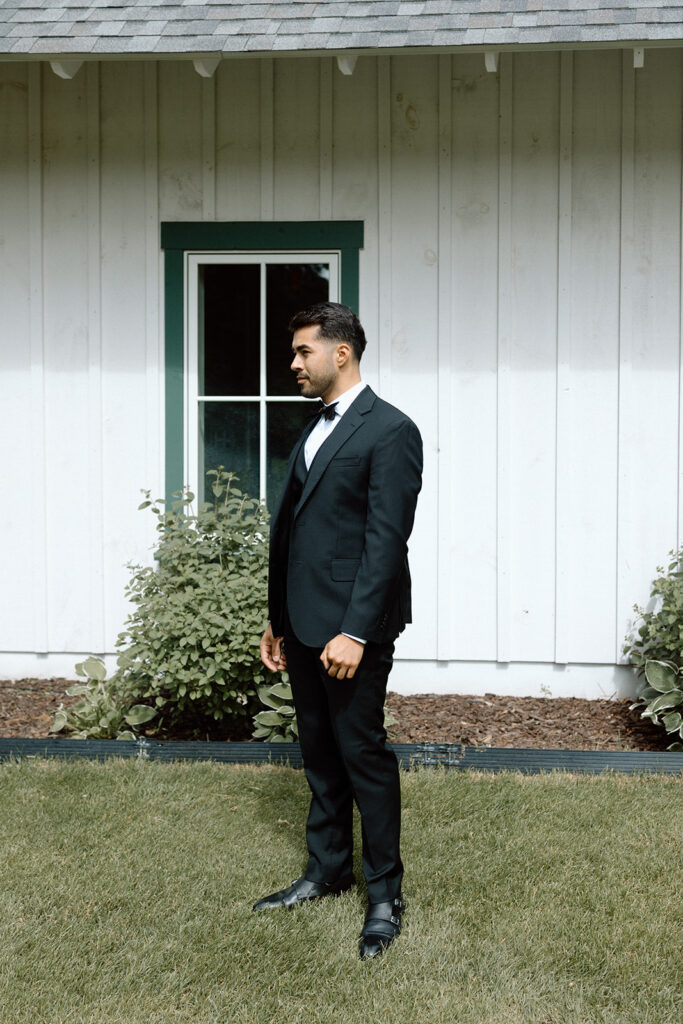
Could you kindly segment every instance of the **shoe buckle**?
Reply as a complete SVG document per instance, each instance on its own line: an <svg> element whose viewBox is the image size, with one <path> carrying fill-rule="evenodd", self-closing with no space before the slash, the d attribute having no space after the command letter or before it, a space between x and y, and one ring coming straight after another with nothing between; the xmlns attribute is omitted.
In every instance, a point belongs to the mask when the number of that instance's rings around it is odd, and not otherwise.
<svg viewBox="0 0 683 1024"><path fill-rule="evenodd" d="M396 916L392 915L390 919L391 923L396 926L399 926L401 922L400 918Z"/></svg>

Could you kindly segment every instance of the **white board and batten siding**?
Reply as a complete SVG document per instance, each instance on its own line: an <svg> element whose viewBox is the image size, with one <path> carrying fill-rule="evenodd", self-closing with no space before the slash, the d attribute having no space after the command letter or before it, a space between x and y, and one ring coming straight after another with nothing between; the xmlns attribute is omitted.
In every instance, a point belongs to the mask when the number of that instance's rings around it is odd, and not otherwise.
<svg viewBox="0 0 683 1024"><path fill-rule="evenodd" d="M681 540L681 124L683 53L656 49L636 72L630 52L503 53L497 74L486 72L482 54L361 57L352 76L341 76L331 58L226 59L211 80L199 79L189 62L92 64L65 82L38 65L0 64L0 282L4 500L0 508L3 553L0 675L72 674L73 662L85 652L111 652L125 615L126 561L150 561L154 537L152 517L136 511L141 487L163 493L163 280L158 225L167 220L363 220L359 309L370 341L363 365L366 381L417 420L425 442L425 481L410 549L414 584L414 623L399 640L392 686L402 691L608 696L633 686L620 652L635 602L646 603L655 569Z"/></svg>

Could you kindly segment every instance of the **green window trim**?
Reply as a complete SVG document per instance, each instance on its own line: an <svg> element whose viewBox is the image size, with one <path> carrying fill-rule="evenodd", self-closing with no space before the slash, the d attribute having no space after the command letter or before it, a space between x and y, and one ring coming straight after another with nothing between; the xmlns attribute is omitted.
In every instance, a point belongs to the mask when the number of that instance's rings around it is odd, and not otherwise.
<svg viewBox="0 0 683 1024"><path fill-rule="evenodd" d="M362 221L325 221L315 222L162 222L161 227L161 246L164 251L165 369L165 479L167 500L184 485L184 398L185 254L189 251L296 251L339 250L341 260L341 301L358 313L359 299L359 252L364 242L364 225Z"/></svg>

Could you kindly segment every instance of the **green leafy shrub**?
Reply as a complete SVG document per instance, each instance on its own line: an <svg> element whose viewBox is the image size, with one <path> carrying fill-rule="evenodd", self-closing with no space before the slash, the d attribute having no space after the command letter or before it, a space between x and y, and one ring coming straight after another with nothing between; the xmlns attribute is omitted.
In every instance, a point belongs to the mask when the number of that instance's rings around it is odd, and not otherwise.
<svg viewBox="0 0 683 1024"><path fill-rule="evenodd" d="M386 705L385 705L383 709L383 722L385 730L387 730L392 726L398 724L398 720L394 717L392 713Z"/></svg>
<svg viewBox="0 0 683 1024"><path fill-rule="evenodd" d="M296 742L298 738L298 731L295 712L292 702L292 694L287 672L281 672L280 680L269 686L259 686L258 694L260 701L266 706L266 710L258 712L254 717L255 728L253 734L253 738L266 742Z"/></svg>
<svg viewBox="0 0 683 1024"><path fill-rule="evenodd" d="M664 727L669 734L674 733L683 738L683 720L679 708L683 709L683 689L680 684L680 675L683 668L683 546L678 552L670 551L670 561L666 570L661 566L656 567L658 575L653 582L650 594L650 608L633 605L637 616L633 628L625 641L623 650L640 675L645 675L637 691L637 700L630 709L644 708L640 717L647 717L656 725ZM683 745L676 740L668 749L683 750Z"/></svg>
<svg viewBox="0 0 683 1024"><path fill-rule="evenodd" d="M163 500L151 501L147 490L140 509L150 508L157 518L158 543L156 567L129 566L133 574L126 591L134 606L118 639L119 654L115 685L127 694L152 703L159 711L159 730L179 727L201 736L214 731L219 723L222 736L229 730L241 735L258 706L257 685L267 683L273 675L260 662L259 643L266 619L268 555L268 516L265 505L234 487L237 478L220 467L206 474L215 478L212 485L214 501L202 504L196 516L190 509L195 496L185 487L168 511Z"/></svg>
<svg viewBox="0 0 683 1024"><path fill-rule="evenodd" d="M266 709L256 714L254 718L255 727L252 738L266 742L296 742L298 738L298 730L295 711L292 701L292 692L287 671L280 674L280 681L270 686L259 687L258 695L261 702L266 705ZM384 710L384 727L388 728L398 722L385 705Z"/></svg>
<svg viewBox="0 0 683 1024"><path fill-rule="evenodd" d="M631 633L626 639L623 650L640 675L644 672L647 660L670 662L679 668L683 666L683 546L678 553L669 552L672 559L665 572L663 567L657 566L658 577L654 580L651 590L652 608L646 609L633 605L638 617Z"/></svg>
<svg viewBox="0 0 683 1024"><path fill-rule="evenodd" d="M67 710L61 704L49 732L69 731L75 739L136 739L136 727L150 721L157 713L152 707L141 705L133 705L116 689L111 680L106 681L106 669L102 660L92 656L75 666L76 674L86 678L87 683L71 685L65 692L71 696L82 696L81 700Z"/></svg>
<svg viewBox="0 0 683 1024"><path fill-rule="evenodd" d="M669 734L676 734L683 740L683 692L680 668L670 662L647 660L644 669L645 678L637 693L638 700L630 706L631 710L644 706L641 717L650 719L654 724L663 726ZM677 740L666 749L683 751L683 743Z"/></svg>

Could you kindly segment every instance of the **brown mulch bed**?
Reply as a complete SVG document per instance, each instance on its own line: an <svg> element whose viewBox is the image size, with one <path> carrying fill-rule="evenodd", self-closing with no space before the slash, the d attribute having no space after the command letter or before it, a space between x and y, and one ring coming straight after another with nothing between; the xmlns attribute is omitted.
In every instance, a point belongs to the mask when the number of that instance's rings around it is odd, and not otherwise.
<svg viewBox="0 0 683 1024"><path fill-rule="evenodd" d="M15 681L0 680L0 737L17 737L42 738L48 736L55 713L62 703L66 708L76 703L79 698L66 696L64 690L77 681L61 678L45 679L23 679Z"/></svg>
<svg viewBox="0 0 683 1024"><path fill-rule="evenodd" d="M673 740L663 729L640 717L640 710L628 711L632 700L589 700L577 698L550 698L516 697L487 694L483 696L439 695L401 696L390 692L386 704L398 722L389 730L391 738L398 742L426 742L462 744L466 746L482 746L550 749L555 748L597 750L665 750Z"/></svg>
<svg viewBox="0 0 683 1024"><path fill-rule="evenodd" d="M398 722L388 730L393 742L427 742L460 744L475 746L619 750L665 750L671 740L663 730L640 718L638 710L628 711L630 700L587 700L576 698L543 698L499 696L434 695L404 696L389 692L386 704ZM55 677L49 680L25 679L14 681L0 680L0 737L46 737L60 703L69 706L79 698L65 696L64 690L75 681ZM189 738L177 732L156 738L174 739ZM229 737L214 735L214 739L248 739L250 735Z"/></svg>

